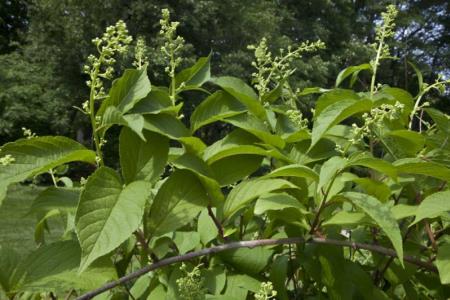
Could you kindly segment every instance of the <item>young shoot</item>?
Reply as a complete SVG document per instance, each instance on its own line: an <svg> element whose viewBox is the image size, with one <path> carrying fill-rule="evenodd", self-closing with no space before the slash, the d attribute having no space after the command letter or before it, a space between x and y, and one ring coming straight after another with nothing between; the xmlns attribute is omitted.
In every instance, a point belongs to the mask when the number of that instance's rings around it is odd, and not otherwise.
<svg viewBox="0 0 450 300"><path fill-rule="evenodd" d="M176 96L176 78L175 80L176 68L182 63L182 58L179 56L185 45L185 40L180 36L176 34L177 27L179 26L179 22L172 22L170 19L170 13L168 9L162 9L162 18L160 21L161 29L159 33L163 39L164 43L161 47L161 51L164 56L166 60L168 65L165 69L165 72L169 75L171 81L170 90L170 98L173 104L175 104Z"/></svg>
<svg viewBox="0 0 450 300"><path fill-rule="evenodd" d="M133 67L134 66L139 70L143 68L148 62L148 57L146 56L147 48L145 41L143 37L139 37L136 44L135 49L135 59L133 63Z"/></svg>
<svg viewBox="0 0 450 300"><path fill-rule="evenodd" d="M265 95L269 92L273 85L280 84L296 71L292 66L292 62L296 59L298 59L305 53L316 51L325 47L325 44L321 41L311 42L307 41L302 43L297 47L288 46L288 49L279 49L279 55L273 57L267 46L267 39L263 38L258 45L252 45L248 46L248 50L254 50L255 61L251 64L256 70L256 72L252 73L253 81L255 87L258 92L259 99L262 103Z"/></svg>
<svg viewBox="0 0 450 300"><path fill-rule="evenodd" d="M372 46L376 52L376 55L374 59L370 61L370 63L372 70L372 76L370 90L370 94L372 98L375 91L375 85L377 70L381 60L385 59L390 57L390 52L389 47L386 43L386 39L393 37L395 33L394 29L395 25L394 21L398 13L398 11L394 5L388 5L386 12L381 13L382 19L381 24L377 25L375 29L375 39L376 43L372 44Z"/></svg>
<svg viewBox="0 0 450 300"><path fill-rule="evenodd" d="M443 75L439 75L437 79L436 78L435 83L429 85L429 84L424 83L419 93L416 97L416 101L413 109L411 112L410 116L410 120L408 128L412 130L413 121L415 114L420 110L429 105L428 101L422 104L421 103L422 98L430 91L432 90L436 90L441 94L445 92L445 86L449 84L450 84L450 79L443 79Z"/></svg>
<svg viewBox="0 0 450 300"><path fill-rule="evenodd" d="M95 101L103 99L107 96L106 95L102 79L112 79L114 70L113 65L116 61L114 57L117 53L122 54L126 52L128 47L132 40L132 37L128 35L128 31L125 22L121 20L114 25L107 27L105 32L101 38L94 38L92 41L96 47L98 52L97 56L91 54L88 57L88 63L84 66L83 71L89 76L89 80L86 83L90 89L90 97L83 105L83 109L90 117L93 133L93 137L97 154L97 161L98 165L103 165L103 157L101 151L101 146L99 137L96 130L97 126L100 121L95 116Z"/></svg>

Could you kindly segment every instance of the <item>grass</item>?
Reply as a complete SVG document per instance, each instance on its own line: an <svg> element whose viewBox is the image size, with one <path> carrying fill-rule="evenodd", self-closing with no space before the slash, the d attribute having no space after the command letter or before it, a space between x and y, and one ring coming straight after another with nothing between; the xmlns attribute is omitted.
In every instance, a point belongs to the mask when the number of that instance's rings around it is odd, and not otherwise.
<svg viewBox="0 0 450 300"><path fill-rule="evenodd" d="M42 187L21 185L15 185L9 189L7 196L0 208L0 246L10 248L16 251L23 258L32 251L36 249L37 245L34 240L34 230L37 223L37 219L35 215L27 214L34 198L46 188ZM57 226L61 224L60 220L56 220L50 224L51 231L46 233L46 238L49 242L58 238L63 229Z"/></svg>

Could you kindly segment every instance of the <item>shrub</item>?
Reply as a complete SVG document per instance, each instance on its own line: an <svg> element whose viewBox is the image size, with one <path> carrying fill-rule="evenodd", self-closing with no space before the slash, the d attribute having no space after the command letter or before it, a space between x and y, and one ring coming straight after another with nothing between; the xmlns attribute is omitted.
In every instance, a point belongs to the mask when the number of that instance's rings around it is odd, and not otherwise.
<svg viewBox="0 0 450 300"><path fill-rule="evenodd" d="M291 63L305 52L318 51L325 46L319 41L281 50L275 57L269 50L268 41L249 47L255 54L253 88L240 79L232 77L210 77L210 57L202 57L190 68L177 72L184 40L176 34L177 22L170 21L168 10L163 12L160 35L165 42L161 50L166 58L170 87L152 86L148 78L143 40L137 43L135 69L128 69L105 91L103 81L111 79L115 55L125 52L131 41L124 22L108 27L104 36L93 40L99 52L89 57L85 70L89 77L90 98L80 109L91 121L95 150L89 150L69 138L58 136L35 137L31 132L28 137L2 146L0 154L0 199L5 197L8 186L48 171L55 182L36 197L30 210L40 218L36 231L40 247L21 261L6 247L2 247L0 284L10 298L25 296L28 292L89 299L103 292L108 299L122 296L137 299L286 299L309 298L353 299L429 298L442 299L449 295L450 271L449 213L450 209L448 182L450 178L449 116L422 103L424 96L432 89L442 90L446 81L441 79L430 85L423 82L419 70L416 77L421 88L415 97L405 90L376 83L377 68L382 60L391 58L386 41L392 36L396 9L390 5L377 31L374 58L370 63L343 69L333 89L311 88L295 91L290 87ZM120 172L105 165L102 150L106 143L105 134L113 126L121 126L119 141ZM97 165L95 172L79 185L66 178L58 178L58 167L76 161ZM68 221L61 241L47 244L43 238L47 219L60 215ZM232 130L209 146L204 144L198 131L219 122L230 125ZM183 121L183 94L189 90L205 99L195 108L187 126ZM351 88L361 72L370 72L372 76L367 92L340 88L346 81ZM299 108L306 95L318 95L311 123Z"/></svg>

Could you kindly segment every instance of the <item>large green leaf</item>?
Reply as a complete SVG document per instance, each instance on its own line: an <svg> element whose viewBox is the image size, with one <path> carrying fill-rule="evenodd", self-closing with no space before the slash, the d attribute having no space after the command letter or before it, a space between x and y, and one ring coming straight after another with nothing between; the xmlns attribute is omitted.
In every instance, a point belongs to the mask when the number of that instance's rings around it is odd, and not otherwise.
<svg viewBox="0 0 450 300"><path fill-rule="evenodd" d="M397 171L395 167L390 163L384 160L376 158L370 156L365 153L359 153L359 154L351 156L347 164L347 167L357 166L361 166L369 168L377 171L381 174L385 174L393 178L397 178Z"/></svg>
<svg viewBox="0 0 450 300"><path fill-rule="evenodd" d="M168 158L169 146L169 140L165 137L159 134L147 131L144 132L145 141L143 140L129 129L124 127L121 131L119 139L119 147L121 167L124 180L127 183L137 180L144 180L152 182L158 179L160 175L164 172Z"/></svg>
<svg viewBox="0 0 450 300"><path fill-rule="evenodd" d="M182 104L177 105L173 107L167 88L153 86L149 94L143 99L138 102L128 113L145 114L172 113L175 114L181 109Z"/></svg>
<svg viewBox="0 0 450 300"><path fill-rule="evenodd" d="M210 62L211 54L206 57L202 57L198 59L198 60L193 66L183 70L175 76L176 87L177 89L183 82L185 86L182 90L187 90L192 88L199 87L204 83L210 80Z"/></svg>
<svg viewBox="0 0 450 300"><path fill-rule="evenodd" d="M34 199L30 209L30 213L40 214L56 209L61 210L59 211L74 213L76 209L78 203L80 192L80 188L67 188L57 187L51 186L43 191Z"/></svg>
<svg viewBox="0 0 450 300"><path fill-rule="evenodd" d="M98 115L102 115L108 107L113 106L117 107L118 110L124 113L131 109L137 102L147 96L151 89L151 85L147 75L147 69L145 67L139 70L133 69L127 69L119 79L114 80L107 99L103 102L97 114Z"/></svg>
<svg viewBox="0 0 450 300"><path fill-rule="evenodd" d="M171 232L185 225L187 220L191 220L204 208L209 204L209 199L201 183L198 179L192 172L185 170L177 170L171 174L167 180L163 183L153 201L149 216L148 224L150 232L155 235L162 235L166 233Z"/></svg>
<svg viewBox="0 0 450 300"><path fill-rule="evenodd" d="M214 174L217 180L221 186L226 186L237 182L250 175L259 169L262 163L263 157L259 155L245 154L238 155L229 156L216 160L209 165Z"/></svg>
<svg viewBox="0 0 450 300"><path fill-rule="evenodd" d="M193 172L198 178L201 182L208 194L212 203L216 206L222 204L224 197L221 191L219 183L215 180L215 176L209 166L200 158L190 153L186 153L173 162L176 167L180 169L185 169Z"/></svg>
<svg viewBox="0 0 450 300"><path fill-rule="evenodd" d="M184 125L181 121L174 116L167 114L160 114L156 115L149 115L145 116L144 128L151 131L164 135L172 139L177 139L190 136L190 132Z"/></svg>
<svg viewBox="0 0 450 300"><path fill-rule="evenodd" d="M369 195L360 193L352 192L345 192L337 196L348 200L356 206L362 210L376 222L385 233L391 241L397 253L399 260L403 266L403 249L401 232L397 222L389 208L389 207L383 204L375 198Z"/></svg>
<svg viewBox="0 0 450 300"><path fill-rule="evenodd" d="M95 164L95 153L69 138L57 136L55 137L38 137L30 139L22 139L15 142L5 144L0 149L0 157L11 155L15 161L8 165L0 165L0 206L6 194L7 189L10 184L20 182L26 179L49 170L57 166L74 161L81 161Z"/></svg>
<svg viewBox="0 0 450 300"><path fill-rule="evenodd" d="M267 211L278 210L282 210L286 208L294 208L302 212L306 211L305 207L294 197L286 193L268 193L258 198L254 208L254 214L259 215L266 213Z"/></svg>
<svg viewBox="0 0 450 300"><path fill-rule="evenodd" d="M224 138L216 142L212 145L205 149L203 157L209 164L224 158L237 155L257 155L273 157L284 161L291 162L289 158L276 149L265 149L254 144L258 142L258 140L255 136L240 129L236 129Z"/></svg>
<svg viewBox="0 0 450 300"><path fill-rule="evenodd" d="M115 270L109 258L102 259L95 263L82 274L77 273L80 262L81 249L78 243L72 240L58 242L44 246L34 251L24 260L20 263L14 276L15 291L25 291L46 292L53 291L62 295L68 290L72 288L84 290L88 290L93 289L117 277Z"/></svg>
<svg viewBox="0 0 450 300"><path fill-rule="evenodd" d="M426 161L416 158L405 158L396 161L392 164L398 169L396 170L400 173L415 174L428 176L444 180L445 181L450 181L450 169L443 165L433 162Z"/></svg>
<svg viewBox="0 0 450 300"><path fill-rule="evenodd" d="M351 116L358 113L370 110L372 103L370 100L361 100L345 99L331 104L325 108L318 115L316 112L316 120L313 127L312 131L312 135L310 149L317 143L330 128Z"/></svg>
<svg viewBox="0 0 450 300"><path fill-rule="evenodd" d="M338 156L334 156L325 162L321 167L319 181L317 187L317 193L322 196L327 190L331 189L331 185L332 185L337 174L343 171L347 164L347 160L343 158Z"/></svg>
<svg viewBox="0 0 450 300"><path fill-rule="evenodd" d="M14 287L13 277L16 270L21 260L20 256L14 249L5 247L3 244L0 248L0 288L7 293L13 289Z"/></svg>
<svg viewBox="0 0 450 300"><path fill-rule="evenodd" d="M246 111L246 107L229 94L225 92L221 91L217 91L204 100L199 106L197 106L191 117L191 127L193 132L201 127L219 120L223 120L224 118L231 117Z"/></svg>
<svg viewBox="0 0 450 300"><path fill-rule="evenodd" d="M298 164L293 164L285 166L276 169L264 176L265 178L282 177L294 177L307 178L315 181L319 181L319 175L313 170L306 166Z"/></svg>
<svg viewBox="0 0 450 300"><path fill-rule="evenodd" d="M321 95L316 102L315 107L315 113L314 113L316 117L320 115L325 108L332 104L345 100L359 100L360 98L357 93L352 90L346 89L342 89L336 88L338 89L333 89Z"/></svg>
<svg viewBox="0 0 450 300"><path fill-rule="evenodd" d="M237 211L253 200L264 194L277 190L283 189L298 188L298 187L288 181L281 179L255 179L251 180L247 180L242 182L238 185L230 192L225 201L223 212L225 218L229 217Z"/></svg>
<svg viewBox="0 0 450 300"><path fill-rule="evenodd" d="M244 130L256 136L262 141L267 144L274 146L278 148L283 148L285 144L284 140L280 137L271 133L269 128L265 124L264 122L250 114L241 114L225 119L224 121Z"/></svg>
<svg viewBox="0 0 450 300"><path fill-rule="evenodd" d="M425 198L420 204L417 209L414 222L411 225L415 224L426 218L434 218L446 213L450 212L450 191L444 191L440 192L437 192L430 195Z"/></svg>
<svg viewBox="0 0 450 300"><path fill-rule="evenodd" d="M336 79L335 86L338 87L348 76L352 75L352 79L350 85L351 87L353 84L354 80L360 71L365 70L369 70L371 69L371 65L366 63L367 64L363 64L355 66L351 66L344 69L339 73Z"/></svg>
<svg viewBox="0 0 450 300"><path fill-rule="evenodd" d="M146 201L151 192L151 184L143 181L136 181L124 187L117 173L112 169L105 167L101 167L93 174L88 179L85 187L80 197L80 200L75 219L76 229L77 234L82 250L82 258L80 268L80 273L84 270L96 259L110 252L116 248L122 243L140 226Z"/></svg>
<svg viewBox="0 0 450 300"><path fill-rule="evenodd" d="M273 253L273 251L263 247L256 247L252 249L246 248L242 248L223 252L220 256L224 260L240 271L248 274L255 275L259 273L264 269Z"/></svg>
<svg viewBox="0 0 450 300"><path fill-rule="evenodd" d="M116 125L120 125L125 126L131 129L143 139L144 139L142 132L144 125L144 119L142 115L138 114L128 114L124 115L120 110L113 106L109 106L105 111L101 120L101 125L98 130L99 130L101 136L104 136L106 132L111 126Z"/></svg>
<svg viewBox="0 0 450 300"><path fill-rule="evenodd" d="M398 156L416 156L416 154L422 150L425 144L425 137L419 133L414 131L406 130L393 130L385 133L382 138L383 142Z"/></svg>
<svg viewBox="0 0 450 300"><path fill-rule="evenodd" d="M248 107L249 111L250 111L260 118L265 119L266 115L265 110L263 106L259 101L257 96L253 89L240 79L233 77L226 76L222 77L214 78L211 81L219 86L238 100Z"/></svg>
<svg viewBox="0 0 450 300"><path fill-rule="evenodd" d="M450 284L450 244L443 244L438 247L438 252L435 264L438 269L440 277L441 283L444 284Z"/></svg>

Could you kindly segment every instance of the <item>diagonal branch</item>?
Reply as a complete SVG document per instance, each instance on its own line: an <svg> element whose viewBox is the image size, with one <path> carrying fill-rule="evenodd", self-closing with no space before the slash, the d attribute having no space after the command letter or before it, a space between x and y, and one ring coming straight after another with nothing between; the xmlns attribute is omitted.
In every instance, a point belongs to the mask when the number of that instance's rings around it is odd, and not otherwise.
<svg viewBox="0 0 450 300"><path fill-rule="evenodd" d="M330 239L322 238L313 238L306 240L301 237L291 237L293 238L273 239L264 239L247 241L243 241L228 243L177 256L167 258L150 265L144 267L138 270L120 278L117 280L110 282L99 288L80 296L75 300L88 300L102 293L139 277L151 271L176 263L190 260L199 257L239 248L250 248L273 245L308 243L319 244L332 245L344 247L350 247L354 249L363 249L379 253L391 257L397 257L396 252L392 249L377 245ZM437 273L436 267L431 263L423 261L416 257L405 255L403 260L432 272Z"/></svg>

